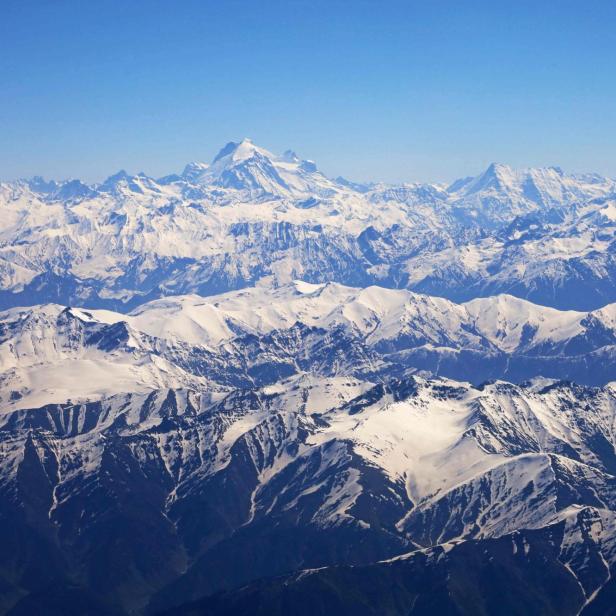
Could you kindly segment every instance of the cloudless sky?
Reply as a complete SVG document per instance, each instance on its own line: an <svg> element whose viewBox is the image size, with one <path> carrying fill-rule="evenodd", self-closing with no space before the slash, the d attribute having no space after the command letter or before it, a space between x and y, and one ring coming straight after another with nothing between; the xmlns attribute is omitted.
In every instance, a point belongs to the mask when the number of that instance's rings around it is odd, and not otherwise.
<svg viewBox="0 0 616 616"><path fill-rule="evenodd" d="M79 177L94 182L122 168L155 176L178 171L190 160L210 160L226 142L247 136L276 153L292 147L301 157L314 159L324 172L357 180L440 181L477 173L494 160L518 166L559 165L570 171L594 171L616 177L616 4L613 0L417 1L315 0L311 1L157 0L0 0L0 179L39 175L58 178Z"/></svg>

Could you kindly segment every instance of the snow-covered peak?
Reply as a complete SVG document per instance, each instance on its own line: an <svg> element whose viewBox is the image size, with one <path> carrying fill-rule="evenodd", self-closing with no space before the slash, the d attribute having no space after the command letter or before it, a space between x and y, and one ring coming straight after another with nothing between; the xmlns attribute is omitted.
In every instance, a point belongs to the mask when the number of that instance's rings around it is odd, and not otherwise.
<svg viewBox="0 0 616 616"><path fill-rule="evenodd" d="M531 168L516 169L502 163L492 163L485 171L477 176L455 181L448 189L451 203L469 211L473 215L482 217L484 221L496 222L543 208L570 206L583 201L603 196L613 190L615 183L605 178L568 175L559 167Z"/></svg>
<svg viewBox="0 0 616 616"><path fill-rule="evenodd" d="M509 295L500 295L457 304L445 299L411 292L377 287L355 288L335 283L316 284L297 280L292 283L273 289L263 286L244 289L206 298L195 295L169 297L144 304L123 318L135 329L163 339L169 338L213 347L244 334L261 336L288 329L299 323L307 327L317 327L329 331L340 326L367 340L370 345L389 344L450 346L481 349L487 344L507 353L547 346L556 347L582 336L592 328L600 328L607 345L612 335L616 341L616 303L595 312L562 311L538 305Z"/></svg>
<svg viewBox="0 0 616 616"><path fill-rule="evenodd" d="M553 343L569 339L581 334L585 330L582 323L587 313L572 311L561 311L551 308L537 305L522 299L505 294L495 297L475 299L465 304L466 309L482 332L490 341L506 350L512 350L529 343L537 344L545 342Z"/></svg>
<svg viewBox="0 0 616 616"><path fill-rule="evenodd" d="M188 181L195 181L209 168L209 164L201 162L191 162L186 165L181 175L181 178Z"/></svg>
<svg viewBox="0 0 616 616"><path fill-rule="evenodd" d="M49 304L26 309L16 308L0 313L0 413L8 408L74 400L90 400L121 391L147 391L169 386L203 386L207 381L200 376L188 374L181 368L152 353L145 336L128 323L123 315L103 310L86 310Z"/></svg>
<svg viewBox="0 0 616 616"><path fill-rule="evenodd" d="M187 166L182 176L184 179L203 186L211 185L246 192L249 197L268 195L287 198L298 198L316 194L331 193L336 189L336 185L318 172L314 162L300 159L294 152L288 150L280 157L266 149L255 144L248 137L239 142L229 142L217 154L210 165L194 163Z"/></svg>
<svg viewBox="0 0 616 616"><path fill-rule="evenodd" d="M210 164L202 162L194 162L188 163L185 167L181 177L186 180L197 183L206 184L210 182L220 180L225 172L241 163L254 157L261 157L272 162L276 159L275 155L263 148L256 146L250 138L245 138L238 142L229 142L217 153Z"/></svg>
<svg viewBox="0 0 616 616"><path fill-rule="evenodd" d="M123 169L122 169L108 177L100 184L99 188L102 190L109 190L113 188L123 181L127 181L130 179L130 175Z"/></svg>
<svg viewBox="0 0 616 616"><path fill-rule="evenodd" d="M245 138L238 142L229 142L221 149L212 161L212 166L225 166L231 163L237 163L250 158L258 154L272 160L276 157L267 150L256 145L249 138Z"/></svg>
<svg viewBox="0 0 616 616"><path fill-rule="evenodd" d="M328 179L310 162L289 151L280 156L245 139L223 149L213 164L191 162L183 172L158 179L121 172L92 187L78 181L50 182L40 179L0 184L0 284L0 308L54 301L64 304L111 308L125 312L150 299L177 293L207 295L261 283L286 284L297 278L318 282L335 281L346 284L409 288L459 301L506 292L559 308L592 309L616 300L613 281L615 264L616 183L597 176L573 176L554 168L521 170L495 164L478 177L457 182L448 188L427 184L361 185Z"/></svg>
<svg viewBox="0 0 616 616"><path fill-rule="evenodd" d="M189 386L204 377L225 387L231 379L243 383L246 356L261 365L261 375L266 381L282 367L286 375L297 370L353 375L419 370L479 382L490 378L513 376L518 381L540 374L551 377L570 378L576 373L582 381L603 384L613 378L610 368L616 342L616 304L591 313L557 311L509 296L496 296L458 305L442 298L378 287L354 288L334 283L318 284L299 281L278 288L254 287L206 298L195 295L176 296L152 301L126 315L103 310L68 308L52 304L26 308L14 308L0 314L0 403L14 391L19 393L18 404L23 405L37 390L57 402L70 397L68 386L85 397L90 392L117 390L120 382L127 392L157 386ZM91 383L79 381L79 374L91 374ZM116 381L105 381L105 371L115 374Z"/></svg>
<svg viewBox="0 0 616 616"><path fill-rule="evenodd" d="M450 193L469 195L489 190L523 192L526 184L533 184L538 188L555 190L575 177L567 175L559 167L529 168L523 168L517 169L505 164L495 162L490 164L486 170L477 176L454 182L448 189Z"/></svg>

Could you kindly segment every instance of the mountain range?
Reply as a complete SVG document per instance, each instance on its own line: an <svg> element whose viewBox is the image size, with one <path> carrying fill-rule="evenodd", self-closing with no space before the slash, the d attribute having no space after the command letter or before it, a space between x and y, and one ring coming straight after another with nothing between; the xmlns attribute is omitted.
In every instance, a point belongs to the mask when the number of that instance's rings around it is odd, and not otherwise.
<svg viewBox="0 0 616 616"><path fill-rule="evenodd" d="M278 157L246 140L226 145L210 164L190 163L181 174L157 179L119 172L98 185L87 185L77 180L58 182L38 179L0 184L0 207L3 221L0 231L0 309L51 302L126 312L154 298L183 294L211 295L264 283L277 286L299 279L314 283L337 282L345 285L402 288L459 301L505 293L558 309L593 310L616 300L616 181L594 175L568 175L558 168L516 170L495 163L477 177L459 180L448 186L426 184L364 185L324 176L312 161L301 160L292 151Z"/></svg>
<svg viewBox="0 0 616 616"><path fill-rule="evenodd" d="M192 162L181 173L155 178L120 171L99 184L34 179L0 183L0 546L0 613L12 615L299 615L558 614L613 614L616 596L616 181L593 174L570 175L557 168L515 170L500 164L449 185L361 183L327 176L290 150L279 157L247 140L227 144L210 163Z"/></svg>
<svg viewBox="0 0 616 616"><path fill-rule="evenodd" d="M521 382L538 375L596 386L613 381L616 358L616 303L592 312L558 311L507 295L476 299L463 304L402 290L391 290L378 287L352 288L333 283L315 285L299 281L274 289L255 287L211 297L179 296L150 301L127 314L49 304L0 312L0 402L8 409L52 402L81 401L122 391L145 392L160 388L207 388L221 390L270 385L283 378L306 373L322 376L350 375L371 380L408 374L429 374L468 381L478 385L493 378Z"/></svg>
<svg viewBox="0 0 616 616"><path fill-rule="evenodd" d="M227 393L168 389L139 394L119 394L90 402L54 404L4 413L0 418L1 470L3 606L16 605L10 613L43 613L47 600L59 602L67 614L87 590L94 613L151 612L189 613L184 603L210 595L197 613L250 613L256 603L263 614L283 614L290 600L308 615L343 605L342 613L375 614L382 603L399 602L401 613L427 613L441 605L464 614L476 611L464 586L470 576L483 577L482 568L460 571L495 551L496 562L483 584L497 577L492 593L505 589L511 596L499 604L505 612L578 614L587 602L614 596L611 575L616 559L616 460L614 433L615 387L590 388L542 379L520 386L500 382L476 387L453 381L412 377L374 382L344 376L320 377L303 374L260 388L240 389ZM378 589L365 581L373 577L383 586L395 584L401 591L374 597ZM305 571L282 582L278 577L299 569ZM330 588L327 593L310 596L319 585ZM520 584L524 591L523 602L514 593Z"/></svg>

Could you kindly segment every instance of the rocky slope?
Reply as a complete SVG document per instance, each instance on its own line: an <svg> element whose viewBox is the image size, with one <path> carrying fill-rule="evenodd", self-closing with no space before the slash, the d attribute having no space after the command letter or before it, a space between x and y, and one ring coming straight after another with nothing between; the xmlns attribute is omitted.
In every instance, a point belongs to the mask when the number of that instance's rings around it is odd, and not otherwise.
<svg viewBox="0 0 616 616"><path fill-rule="evenodd" d="M498 567L523 569L528 578L547 561L561 592L550 594L542 579L535 583L542 595L536 614L544 603L556 612L566 595L571 610L598 596L609 581L615 558L613 525L616 504L615 387L594 389L556 382L537 382L521 387L499 382L479 388L457 382L413 377L376 383L347 377L312 377L303 375L264 388L237 390L228 393L163 390L148 394L122 394L91 403L53 405L4 413L0 420L0 472L2 552L2 608L24 609L53 586L56 593L90 592L103 610L157 611L256 580L302 569L336 565L372 566L385 585L394 570L405 579L404 600L436 601L422 584L417 566L431 585L443 584L449 571L479 559L478 568L467 574L483 577L486 550L496 550ZM347 593L364 600L351 584L361 584L364 569L332 571L339 600ZM292 579L290 592L302 597L304 583L327 583L327 570L300 584L304 573ZM370 564L403 555L395 564ZM259 581L259 592L278 593Z"/></svg>

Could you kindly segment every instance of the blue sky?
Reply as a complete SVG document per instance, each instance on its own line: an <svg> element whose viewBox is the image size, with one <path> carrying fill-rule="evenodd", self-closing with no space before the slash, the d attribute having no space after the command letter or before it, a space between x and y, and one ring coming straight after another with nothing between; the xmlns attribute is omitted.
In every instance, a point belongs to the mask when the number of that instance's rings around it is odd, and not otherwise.
<svg viewBox="0 0 616 616"><path fill-rule="evenodd" d="M225 142L248 137L277 153L291 147L304 157L314 159L326 173L355 179L439 181L476 173L495 160L517 166L558 165L573 171L593 170L616 177L616 3L611 1L489 2L427 0L422 2L283 1L99 0L92 2L61 0L2 0L0 6L0 179L38 175L99 180L120 168L157 175L180 170L188 160L210 160Z"/></svg>

